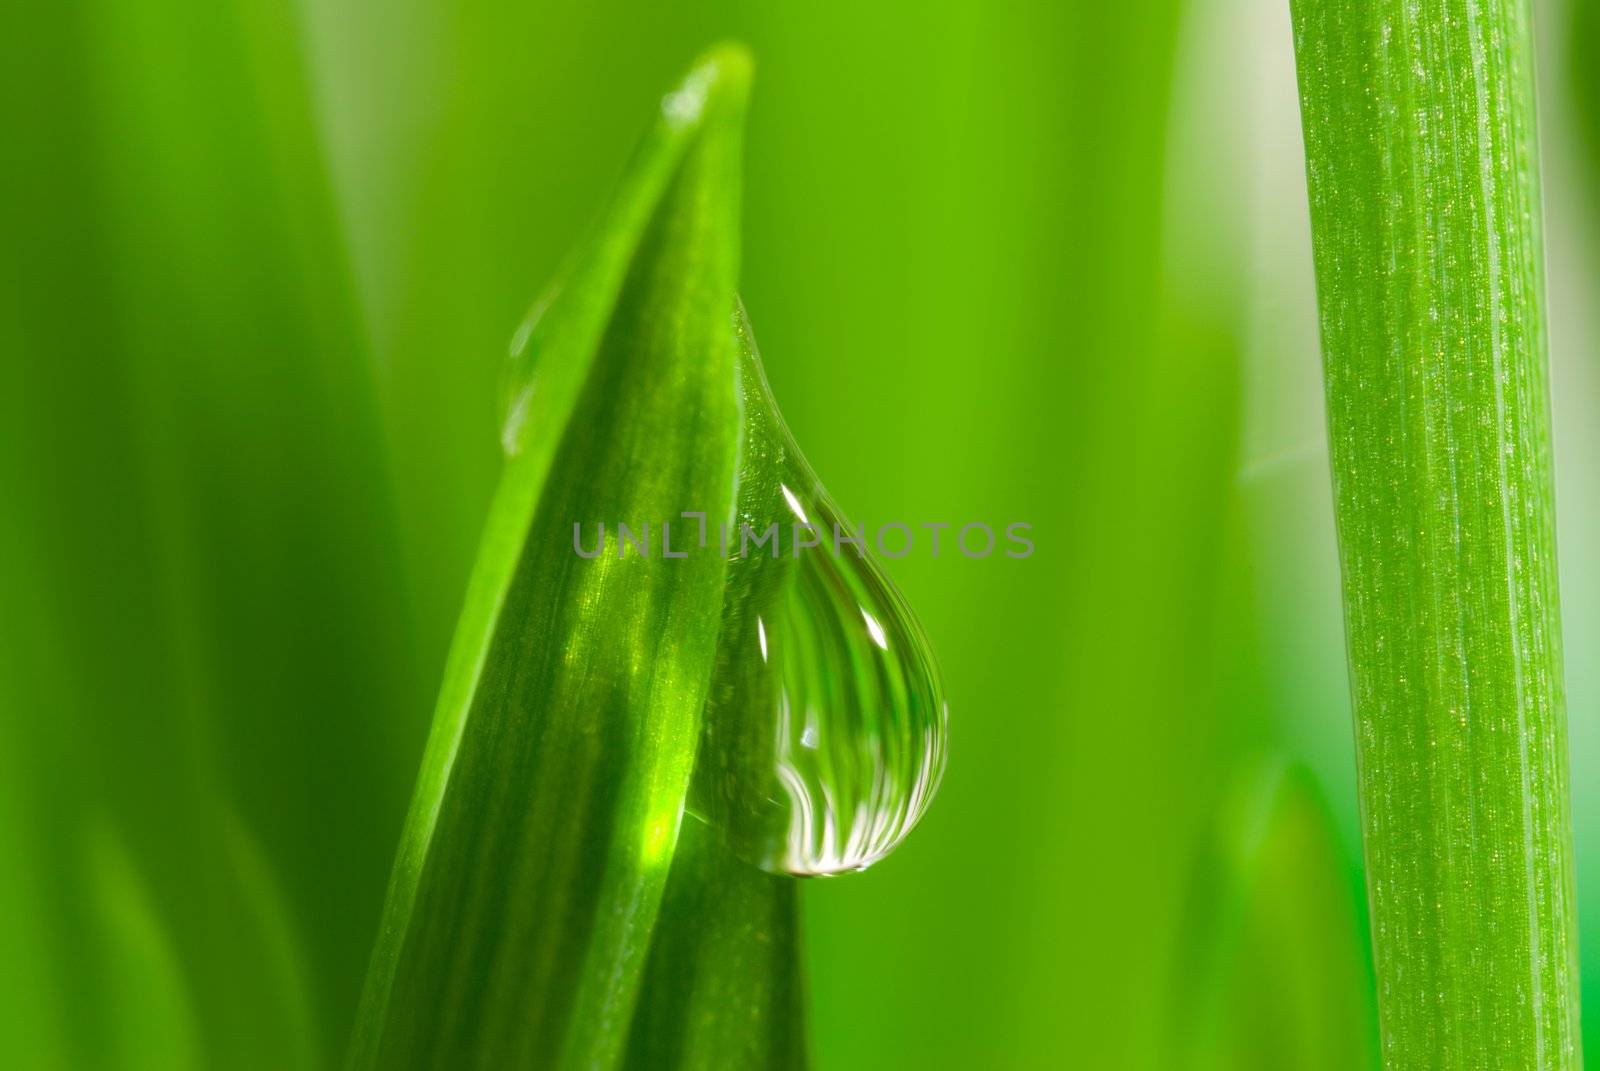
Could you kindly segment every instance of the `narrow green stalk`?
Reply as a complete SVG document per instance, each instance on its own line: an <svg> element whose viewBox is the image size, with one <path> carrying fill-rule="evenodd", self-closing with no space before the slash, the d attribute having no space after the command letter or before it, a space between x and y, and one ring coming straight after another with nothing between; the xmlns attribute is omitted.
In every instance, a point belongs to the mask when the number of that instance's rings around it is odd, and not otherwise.
<svg viewBox="0 0 1600 1071"><path fill-rule="evenodd" d="M1570 1068L1578 1066L1576 958L1567 761L1554 544L1540 203L1529 12L1525 0L1292 0L1324 351L1328 412L1384 1060L1388 1068Z"/></svg>

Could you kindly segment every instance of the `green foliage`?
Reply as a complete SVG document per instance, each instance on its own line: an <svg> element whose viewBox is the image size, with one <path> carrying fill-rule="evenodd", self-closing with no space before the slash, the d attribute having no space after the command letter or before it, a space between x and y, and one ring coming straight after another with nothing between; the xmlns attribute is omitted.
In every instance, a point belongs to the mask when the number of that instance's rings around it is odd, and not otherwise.
<svg viewBox="0 0 1600 1071"><path fill-rule="evenodd" d="M712 52L663 103L661 115L609 218L563 286L525 330L512 383L506 441L511 455L490 516L395 874L352 1058L354 1067L500 1066L605 1067L621 1057L678 835L716 644L724 565L716 555L624 557L614 541L593 561L574 555L572 524L675 516L689 502L716 518L730 517L738 435L731 307L737 280L739 153L749 61L737 49Z"/></svg>
<svg viewBox="0 0 1600 1071"><path fill-rule="evenodd" d="M357 326L318 148L300 42L288 10L270 4L94 1L84 5L10 4L1 16L0 323L0 493L6 513L0 558L1 869L12 907L0 920L1 1064L20 1067L154 1065L284 1069L326 1063L340 1048L357 999L405 791L425 713L410 697L418 678L375 419L369 358Z"/></svg>
<svg viewBox="0 0 1600 1071"><path fill-rule="evenodd" d="M1530 27L1526 2L1346 4L1335 0L1298 0L1294 9L1363 812L1363 824L1385 1060L1388 1067L1577 1067L1576 957L1565 719L1554 545L1542 246Z"/></svg>
<svg viewBox="0 0 1600 1071"><path fill-rule="evenodd" d="M0 1065L26 1067L329 1067L345 1056L434 699L441 711L380 943L357 1062L414 1041L399 1063L426 1063L470 1034L486 1062L538 1036L631 1067L818 1066L1168 1067L1167 1037L1193 1027L1220 1060L1281 1062L1350 1014L1350 957L1343 897L1360 864L1339 648L1318 431L1289 382L1314 365L1312 292L1295 275L1304 189L1260 165L1296 155L1261 110L1291 107L1285 4L733 4L184 0L23 1L0 10L0 1037ZM597 649L585 612L532 589L565 587L530 550L571 536L530 529L543 512L623 493L588 483L629 449L602 432L668 413L616 374L621 355L677 353L646 300L685 245L661 240L708 128L653 126L602 227L580 234L618 178L646 103L701 43L731 33L751 41L764 74L750 135L747 229L738 275L787 418L815 468L865 519L1031 521L1039 552L1026 562L908 558L892 570L936 645L958 721L942 799L905 848L865 875L803 886L738 864L691 818L655 867L630 866L620 840L579 844L540 801L616 771L618 794L562 802L578 827L640 831L650 768L663 800L676 796L693 720L603 696L585 710L630 726L606 747L572 743L572 720L536 698L587 688L554 664L507 677L512 647ZM1429 4L1409 28L1399 5L1306 4L1300 45L1391 27L1388 67L1372 45L1322 51L1323 100L1349 104L1321 144L1319 236L1370 269L1384 212L1410 228L1388 270L1352 270L1344 335L1408 346L1407 380L1359 345L1361 382L1407 409L1342 407L1394 519L1385 548L1419 597L1385 645L1424 714L1396 794L1437 788L1404 816L1430 840L1387 841L1457 879L1442 909L1411 914L1459 937L1480 892L1501 954L1527 927L1511 888L1520 855L1468 856L1516 817L1505 779L1466 783L1448 748L1467 742L1473 769L1506 757L1503 609L1476 566L1495 562L1494 505L1545 506L1532 481L1504 500L1491 472L1484 329L1503 311L1507 370L1532 375L1521 304L1479 283L1488 236L1508 266L1525 253L1513 210L1479 221L1481 168L1536 209L1521 161L1480 147L1526 144L1526 44L1508 8ZM1233 772L1258 747L1315 768L1337 828L1286 802L1261 836ZM565 281L513 366L508 462L493 430L506 341L536 280ZM1455 709L1431 655L1452 628L1420 594L1471 610L1459 628L1476 675ZM605 595L616 612L716 597L705 576ZM1474 1004L1507 1031L1531 999L1488 980ZM580 921L630 888L641 895L632 931ZM482 555L443 696L435 691L480 534ZM1431 517L1455 508L1469 521L1454 573ZM611 629L594 664L614 666L642 641ZM1576 4L1570 46L1585 57L1596 5ZM1543 763L1547 709L1530 701L1530 757ZM1562 543L1581 572L1596 543L1579 523ZM1196 914L1190 884L1197 847L1213 908ZM1459 483L1427 482L1414 458L1448 461ZM616 985L581 985L605 959L622 966ZM1573 65L1580 103L1595 101L1587 61ZM522 984L534 1014L512 1023L507 1003ZM1262 412L1284 425L1263 443L1247 427ZM1567 375L1567 404L1584 413L1583 377ZM1419 970L1451 966L1409 943ZM1544 661L1551 633L1515 648ZM1488 127L1470 101L1482 75ZM1465 737L1438 714L1471 714Z"/></svg>
<svg viewBox="0 0 1600 1071"><path fill-rule="evenodd" d="M799 881L769 875L732 856L706 825L690 819L684 824L628 1046L626 1066L631 1071L720 1071L725 1068L802 1069L808 1065L807 1020L797 934Z"/></svg>
<svg viewBox="0 0 1600 1071"><path fill-rule="evenodd" d="M1180 966L1172 999L1175 1032L1172 1066L1200 1071L1295 1068L1307 1071L1349 1071L1376 1066L1375 1024L1365 995L1370 989L1353 890L1343 882L1328 811L1307 772L1280 759L1251 758L1242 762L1222 798L1198 858L1185 921Z"/></svg>

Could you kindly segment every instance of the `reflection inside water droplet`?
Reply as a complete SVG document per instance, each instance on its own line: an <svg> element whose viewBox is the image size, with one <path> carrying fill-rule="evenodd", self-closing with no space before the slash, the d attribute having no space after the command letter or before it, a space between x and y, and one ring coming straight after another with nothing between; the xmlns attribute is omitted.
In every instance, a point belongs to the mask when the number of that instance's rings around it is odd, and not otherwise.
<svg viewBox="0 0 1600 1071"><path fill-rule="evenodd" d="M760 533L776 521L783 536L778 552L732 539L717 670L711 683L690 811L717 828L736 853L771 872L826 876L866 868L894 849L922 817L940 782L945 763L947 710L930 646L904 599L859 544L848 542L853 533L788 434L766 382L743 309L738 312L743 430L736 522ZM813 525L819 545L793 552L790 533L794 524Z"/></svg>

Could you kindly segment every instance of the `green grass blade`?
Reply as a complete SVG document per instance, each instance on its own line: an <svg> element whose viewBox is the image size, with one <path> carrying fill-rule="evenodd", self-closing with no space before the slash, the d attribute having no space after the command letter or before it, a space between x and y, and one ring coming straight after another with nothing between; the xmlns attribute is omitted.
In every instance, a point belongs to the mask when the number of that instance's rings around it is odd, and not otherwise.
<svg viewBox="0 0 1600 1071"><path fill-rule="evenodd" d="M21 915L6 912L1 992L22 965L26 1022L0 1021L0 1064L116 1066L131 1052L177 1067L191 1047L204 1066L294 1068L332 1058L347 1036L414 758L393 763L427 703L415 712L401 590L387 564L392 545L366 367L344 296L290 11L253 0L206 5L98 0L90 5L12 5L0 17L0 105L8 159L0 183L0 362L8 445L0 486L10 517L0 563L0 644L10 655L0 683L0 733L18 761L6 774L12 803L0 832L9 871L23 872ZM78 845L114 842L138 882L84 876ZM138 911L118 916L94 897L108 886L139 897ZM178 969L155 967L156 933ZM121 1007L123 989L140 990L145 1009ZM27 968L42 946L48 970Z"/></svg>
<svg viewBox="0 0 1600 1071"><path fill-rule="evenodd" d="M201 1068L199 1028L176 952L133 860L108 825L100 825L86 839L86 883L93 893L103 976L109 1014L106 1055L108 1067L157 1071L184 1071Z"/></svg>
<svg viewBox="0 0 1600 1071"><path fill-rule="evenodd" d="M1600 43L1600 4L1579 2L1571 5L1566 37L1568 52L1567 72L1572 94L1571 106L1577 135L1592 167L1600 163L1600 70L1596 70L1592 60L1595 46Z"/></svg>
<svg viewBox="0 0 1600 1071"><path fill-rule="evenodd" d="M718 1071L725 1068L802 1069L808 1066L805 997L797 921L799 882L770 875L735 858L703 822L689 820L684 825L629 1042L627 1067L639 1071Z"/></svg>
<svg viewBox="0 0 1600 1071"><path fill-rule="evenodd" d="M1329 423L1383 1048L1387 1067L1577 1067L1577 998L1567 761L1555 565L1539 184L1528 5L1522 0L1346 3L1341 0L1295 0L1293 9L1322 331Z"/></svg>
<svg viewBox="0 0 1600 1071"><path fill-rule="evenodd" d="M670 561L609 553L588 561L573 554L572 524L661 522L688 508L728 515L738 437L729 310L737 279L738 156L749 61L735 48L711 53L670 96L611 216L524 343L536 366L514 372L506 445L512 454L491 512L401 849L352 1053L352 1067L609 1066L620 1056L676 841L715 644L724 571L715 554Z"/></svg>
<svg viewBox="0 0 1600 1071"><path fill-rule="evenodd" d="M1554 283L1551 310L1553 377L1570 376L1570 388L1557 398L1555 418L1558 450L1566 443L1559 480L1579 493L1564 500L1558 539L1578 557L1568 559L1565 638L1571 650L1592 650L1597 609L1592 577L1597 513L1595 416L1600 398L1591 372L1600 365L1600 338L1589 315L1600 258L1600 219L1590 209L1600 191L1600 69L1593 61L1600 47L1600 3L1582 2L1567 5L1569 19L1544 40L1542 55L1556 54L1541 69L1541 77L1550 76L1566 93L1542 98L1551 103L1543 112L1556 139L1582 151L1552 154L1546 195L1554 213L1567 207L1584 232L1564 245L1553 239L1550 257L1552 281L1566 277L1568 290L1577 300L1561 302L1559 281ZM1591 776L1574 781L1574 842L1577 879L1583 1031L1589 1064L1600 1061L1600 932L1600 885L1591 877L1600 871L1600 781ZM1572 767L1576 772L1600 767L1600 722L1593 716L1600 693L1594 660L1574 659L1568 677Z"/></svg>
<svg viewBox="0 0 1600 1071"><path fill-rule="evenodd" d="M1374 1066L1376 1032L1354 888L1339 857L1332 816L1307 770L1276 758L1243 760L1220 804L1196 867L1173 1002L1175 1045L1171 1066L1192 1069L1354 1071Z"/></svg>

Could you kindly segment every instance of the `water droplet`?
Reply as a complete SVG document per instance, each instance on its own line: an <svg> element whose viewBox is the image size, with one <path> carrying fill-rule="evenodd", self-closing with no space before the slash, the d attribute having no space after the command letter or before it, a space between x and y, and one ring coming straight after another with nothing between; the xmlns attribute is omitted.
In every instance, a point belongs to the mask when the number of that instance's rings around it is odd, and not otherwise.
<svg viewBox="0 0 1600 1071"><path fill-rule="evenodd" d="M935 793L945 767L947 708L930 645L905 600L873 561L860 530L850 527L802 456L776 408L742 307L737 316L744 429L736 517L728 537L729 570L717 667L707 703L704 733L691 798L691 812L716 827L737 854L771 872L799 875L829 875L863 869L891 852L920 820ZM776 545L753 542L775 522L780 536ZM740 539L746 525L752 540Z"/></svg>
<svg viewBox="0 0 1600 1071"><path fill-rule="evenodd" d="M661 103L662 113L669 123L681 126L687 126L697 121L704 110L709 89L715 77L715 69L708 64L695 68L678 88L664 97Z"/></svg>
<svg viewBox="0 0 1600 1071"><path fill-rule="evenodd" d="M512 336L501 388L501 442L503 451L508 455L518 454L536 388L539 347L530 343L538 326L560 290L559 286L551 286L534 304Z"/></svg>

